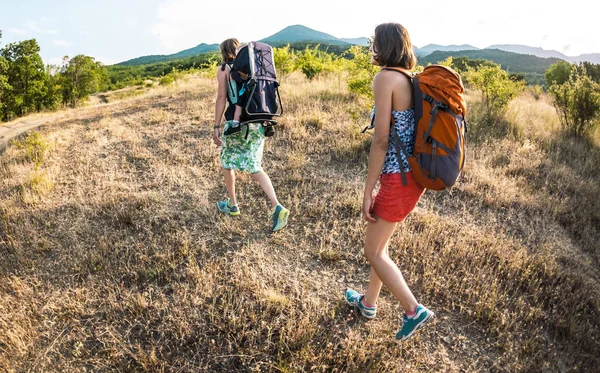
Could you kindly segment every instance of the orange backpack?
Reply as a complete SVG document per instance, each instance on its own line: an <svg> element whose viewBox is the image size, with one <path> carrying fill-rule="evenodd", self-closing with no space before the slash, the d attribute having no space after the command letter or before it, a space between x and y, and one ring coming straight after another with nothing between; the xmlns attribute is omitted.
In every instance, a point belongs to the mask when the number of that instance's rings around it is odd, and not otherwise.
<svg viewBox="0 0 600 373"><path fill-rule="evenodd" d="M443 190L454 185L465 163L465 134L467 129L466 114L466 106L464 98L464 88L461 78L455 71L448 67L440 65L428 65L422 72L411 75L402 70L394 68L383 68L383 70L390 70L397 71L407 76L412 81L416 123L413 154L410 158L396 131L392 131L397 155L401 151L406 155L416 182L424 188L435 190ZM405 186L405 177L402 172L402 179Z"/></svg>

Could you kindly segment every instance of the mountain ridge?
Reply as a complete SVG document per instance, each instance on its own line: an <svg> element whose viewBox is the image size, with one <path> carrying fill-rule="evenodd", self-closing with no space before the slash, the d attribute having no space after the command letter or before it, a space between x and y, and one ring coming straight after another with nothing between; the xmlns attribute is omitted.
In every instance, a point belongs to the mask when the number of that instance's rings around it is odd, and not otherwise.
<svg viewBox="0 0 600 373"><path fill-rule="evenodd" d="M496 49L514 53L531 55L543 58L558 58L571 63L577 63L585 61L600 64L600 53L590 53L577 56L569 56L554 50L547 50L537 47L515 44L497 44L481 49L468 44L452 45L428 44L421 48L415 47L415 51L419 57L424 57L436 51L450 52L483 50L488 49ZM294 43L307 42L334 45L344 47L354 45L367 45L368 41L367 37L345 38L338 38L332 35L306 27L302 25L296 24L287 27L259 41L276 45L284 45L288 43ZM115 64L124 66L163 62L210 52L218 52L219 44L211 44L201 43L194 47L170 55L156 55L142 56Z"/></svg>

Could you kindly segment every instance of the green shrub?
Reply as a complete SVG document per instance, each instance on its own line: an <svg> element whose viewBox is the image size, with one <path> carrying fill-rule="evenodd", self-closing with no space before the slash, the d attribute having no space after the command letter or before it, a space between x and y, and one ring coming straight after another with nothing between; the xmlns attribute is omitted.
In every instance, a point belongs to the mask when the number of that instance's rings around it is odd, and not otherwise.
<svg viewBox="0 0 600 373"><path fill-rule="evenodd" d="M173 76L173 75L168 74L160 78L159 83L161 85L167 85L172 84L175 80Z"/></svg>
<svg viewBox="0 0 600 373"><path fill-rule="evenodd" d="M349 72L348 87L351 92L357 95L366 97L372 100L373 98L372 84L375 74L379 71L379 67L372 64L370 52L366 48L358 46L352 46L347 53L352 54L354 57L348 66Z"/></svg>
<svg viewBox="0 0 600 373"><path fill-rule="evenodd" d="M295 69L295 64L296 56L293 51L290 50L290 46L288 43L286 46L279 48L273 48L274 58L274 62L277 70L278 78L281 79L293 72Z"/></svg>
<svg viewBox="0 0 600 373"><path fill-rule="evenodd" d="M44 161L46 152L49 148L49 144L43 139L39 132L33 131L28 134L26 138L21 140L13 140L12 144L18 148L24 150L26 159L32 162L37 166L41 165Z"/></svg>
<svg viewBox="0 0 600 373"><path fill-rule="evenodd" d="M485 108L486 116L491 118L495 118L499 116L513 98L524 90L525 86L525 81L516 81L510 78L509 73L502 69L499 65L489 66L484 65L477 68L468 68L465 74L469 85L474 89L480 91L482 95L482 102Z"/></svg>
<svg viewBox="0 0 600 373"><path fill-rule="evenodd" d="M573 65L565 61L561 61L557 63L552 65L551 65L545 73L546 86L549 87L556 84L561 85L567 82L572 72L575 65Z"/></svg>
<svg viewBox="0 0 600 373"><path fill-rule="evenodd" d="M598 115L600 111L600 85L587 75L583 67L575 67L572 71L567 81L562 84L556 83L552 84L549 88L549 92L553 97L553 103L559 117L563 130L570 135L581 137L592 135L598 123Z"/></svg>

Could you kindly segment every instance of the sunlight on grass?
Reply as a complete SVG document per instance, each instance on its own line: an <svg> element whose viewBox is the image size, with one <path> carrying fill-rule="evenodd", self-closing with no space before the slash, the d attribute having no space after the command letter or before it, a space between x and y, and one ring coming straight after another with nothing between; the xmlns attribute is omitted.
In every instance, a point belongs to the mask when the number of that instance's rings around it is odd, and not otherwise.
<svg viewBox="0 0 600 373"><path fill-rule="evenodd" d="M239 174L236 184L241 214L237 218L218 213L215 202L227 196L218 162L219 150L211 141L215 87L214 78L191 74L167 86L142 87L137 95L110 99L111 106L82 108L12 144L0 159L0 371L88 371L439 372L515 372L594 371L600 346L600 278L598 274L600 229L600 150L598 140L589 142L562 137L554 108L545 92L529 90L513 100L501 118L485 122L476 92L468 91L469 121L467 164L458 184L449 191L425 194L414 213L403 222L390 242L389 251L419 300L437 312L436 322L402 345L392 338L400 325L402 308L384 286L376 319L366 322L343 301L342 292L349 286L365 291L370 269L362 253L365 225L361 217L362 195L371 133L359 132L367 124L370 104L348 94L343 75L307 81L300 73L293 73L282 81L281 92L285 110L273 137L266 139L263 165L273 181L279 201L291 210L289 226L273 235L268 217L272 208L260 187L248 174Z"/></svg>

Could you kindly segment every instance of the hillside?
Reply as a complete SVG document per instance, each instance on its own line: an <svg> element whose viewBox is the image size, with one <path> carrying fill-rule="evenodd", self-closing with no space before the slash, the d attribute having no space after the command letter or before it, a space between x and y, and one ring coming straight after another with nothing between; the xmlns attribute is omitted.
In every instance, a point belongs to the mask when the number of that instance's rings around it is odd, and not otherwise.
<svg viewBox="0 0 600 373"><path fill-rule="evenodd" d="M393 335L400 324L401 308L386 289L382 291L377 318L366 322L343 302L341 294L347 285L364 290L370 271L362 253L365 225L360 215L370 133L359 133L368 118L368 105L349 93L342 75L309 82L296 72L280 86L285 111L274 136L266 141L264 163L281 200L292 211L289 227L274 235L269 232L267 199L249 175L237 176L241 216L232 218L218 214L215 203L225 195L216 146L211 142L215 79L193 76L175 85L150 89L141 95L92 108L82 108L44 125L36 134L12 144L0 159L0 371L15 372L389 372L593 372L600 362L600 276L599 272L600 150L598 141L587 144L560 136L556 115L547 97L526 94L513 101L504 120L493 123L483 122L477 94L467 95L470 119L466 168L457 186L447 193L428 192L393 237L389 249L419 300L435 311L437 320L406 343L394 342ZM351 109L359 108L359 121Z"/></svg>
<svg viewBox="0 0 600 373"><path fill-rule="evenodd" d="M260 40L266 43L281 43L308 42L312 43L316 42L324 44L343 45L350 45L350 44L331 35L311 29L301 25L293 25L287 27L273 35Z"/></svg>
<svg viewBox="0 0 600 373"><path fill-rule="evenodd" d="M500 44L496 45L491 45L485 49L496 49L515 53L533 55L538 57L547 58L557 58L562 60L569 61L571 57L569 57L557 51L551 50L547 50L537 47L531 47L522 45L504 44Z"/></svg>
<svg viewBox="0 0 600 373"><path fill-rule="evenodd" d="M560 61L558 58L543 58L531 55L520 54L511 52L502 51L498 49L485 49L483 50L453 51L446 52L436 51L418 60L423 63L433 63L444 60L450 56L455 57L459 57L464 56L470 59L484 59L492 61L501 65L503 69L507 70L514 73L535 73L544 74L546 70L552 65Z"/></svg>
<svg viewBox="0 0 600 373"><path fill-rule="evenodd" d="M271 44L275 47L282 46L286 44L318 44L331 45L339 47L349 47L353 42L348 42L325 33L317 31L301 25L289 26L274 34L259 41ZM130 66L151 64L172 61L201 54L219 51L219 44L208 44L202 43L194 47L174 54L166 55L159 55L143 56L119 63L118 66ZM351 39L366 46L366 38Z"/></svg>
<svg viewBox="0 0 600 373"><path fill-rule="evenodd" d="M172 54L168 55L156 55L144 56L125 61L120 63L116 64L116 66L126 66L145 65L176 60L196 56L200 54L219 51L219 44L209 44L201 43L195 47Z"/></svg>
<svg viewBox="0 0 600 373"><path fill-rule="evenodd" d="M319 44L330 45L338 47L354 45L366 46L368 42L368 37L340 38L300 25L291 25L272 35L259 40L277 47L283 46L287 44ZM543 58L556 58L575 63L583 61L588 61L596 64L600 64L600 53L595 53L578 56L567 56L562 53L552 50L545 50L538 47L510 44L498 44L489 46L485 49L495 49L520 54L531 55ZM218 51L218 44L209 44L201 43L195 47L181 51L177 53L168 55L152 55L139 57L116 64L126 66L143 65L171 61L187 57L196 56L200 54ZM481 51L481 49L467 44L459 45L449 45L429 44L419 48L415 47L415 51L419 57L425 57L436 51L443 52L472 51Z"/></svg>
<svg viewBox="0 0 600 373"><path fill-rule="evenodd" d="M576 56L568 56L560 52L553 50L547 50L537 47L533 47L521 45L507 44L501 44L497 45L491 45L485 49L497 49L522 54L530 54L538 57L547 58L557 58L573 63L577 63L585 61L596 64L600 64L600 53L583 54Z"/></svg>
<svg viewBox="0 0 600 373"><path fill-rule="evenodd" d="M366 37L360 37L358 38L340 38L340 40L353 45L368 46L369 39Z"/></svg>
<svg viewBox="0 0 600 373"><path fill-rule="evenodd" d="M524 75L528 84L533 85L545 85L545 71L552 65L562 60L555 58L543 58L532 55L521 54L494 49L483 49L481 50L451 51L441 52L443 51L436 51L423 57L419 57L419 64L426 65L430 63L435 63L443 61L449 57L466 57L470 59L482 59L491 61L501 65L502 69L506 70L511 73Z"/></svg>
<svg viewBox="0 0 600 373"><path fill-rule="evenodd" d="M461 45L447 45L447 46L435 44L429 44L425 46L420 48L415 48L417 56L422 57L426 56L436 51L448 52L468 50L478 50L480 49L467 44Z"/></svg>

